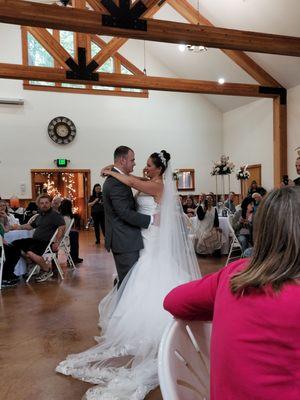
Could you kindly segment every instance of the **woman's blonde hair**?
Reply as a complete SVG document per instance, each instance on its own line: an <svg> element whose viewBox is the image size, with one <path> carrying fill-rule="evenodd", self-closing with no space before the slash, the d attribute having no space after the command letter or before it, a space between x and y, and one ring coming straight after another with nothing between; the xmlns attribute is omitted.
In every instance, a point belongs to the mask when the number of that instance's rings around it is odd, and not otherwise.
<svg viewBox="0 0 300 400"><path fill-rule="evenodd" d="M252 259L246 269L233 276L230 283L232 293L240 295L246 293L248 289L254 288L261 289L267 286L271 286L275 292L278 292L286 282L296 282L300 277L300 187L286 187L276 190L274 190L264 197L257 211L254 220L254 250Z"/></svg>

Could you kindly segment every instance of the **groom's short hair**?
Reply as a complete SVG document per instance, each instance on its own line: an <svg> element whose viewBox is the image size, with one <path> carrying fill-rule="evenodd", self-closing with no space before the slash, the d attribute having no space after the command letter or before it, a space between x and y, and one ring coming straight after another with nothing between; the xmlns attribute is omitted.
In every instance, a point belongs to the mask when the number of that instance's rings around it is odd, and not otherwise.
<svg viewBox="0 0 300 400"><path fill-rule="evenodd" d="M114 160L115 162L119 159L128 155L129 151L133 151L133 150L126 146L120 146L116 148L114 152Z"/></svg>

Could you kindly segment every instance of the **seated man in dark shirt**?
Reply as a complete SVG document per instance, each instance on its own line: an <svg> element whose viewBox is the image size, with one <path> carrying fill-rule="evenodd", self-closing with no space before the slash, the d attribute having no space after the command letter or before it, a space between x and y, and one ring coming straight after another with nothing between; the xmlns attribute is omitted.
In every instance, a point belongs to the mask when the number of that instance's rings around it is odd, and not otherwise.
<svg viewBox="0 0 300 400"><path fill-rule="evenodd" d="M300 175L300 155L296 160L296 165L295 163L296 170L298 175ZM294 182L296 186L300 186L300 176L294 180Z"/></svg>
<svg viewBox="0 0 300 400"><path fill-rule="evenodd" d="M53 274L51 267L42 256L54 233L58 230L55 240L52 245L53 252L57 252L59 247L60 242L64 234L65 228L65 222L62 216L51 208L51 197L46 194L42 194L37 200L37 204L39 208L39 214L34 221L29 224L22 225L17 229L26 230L30 230L35 229L34 233L32 238L16 240L13 243L17 248L26 253L26 256L34 263L40 266L41 270L41 274L36 279L37 282L43 282L50 278Z"/></svg>

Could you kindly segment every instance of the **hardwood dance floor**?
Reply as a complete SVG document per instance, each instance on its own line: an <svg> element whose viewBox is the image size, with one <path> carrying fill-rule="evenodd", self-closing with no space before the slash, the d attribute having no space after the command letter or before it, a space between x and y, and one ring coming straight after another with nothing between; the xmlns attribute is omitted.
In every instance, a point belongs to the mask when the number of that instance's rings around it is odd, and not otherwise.
<svg viewBox="0 0 300 400"><path fill-rule="evenodd" d="M111 287L114 265L112 256L104 250L103 245L95 246L93 232L80 232L80 256L85 259L76 272L67 270L64 282L56 278L50 281L40 284L33 283L29 285L22 283L17 287L2 290L0 294L0 383L1 393L0 398L4 400L80 400L85 392L92 385L54 373L55 366L68 354L82 351L94 345L93 337L99 334L97 326L98 316L98 303L107 293ZM217 270L224 265L224 259L200 258L201 270L203 274ZM160 400L161 396L158 389L147 396L147 400Z"/></svg>

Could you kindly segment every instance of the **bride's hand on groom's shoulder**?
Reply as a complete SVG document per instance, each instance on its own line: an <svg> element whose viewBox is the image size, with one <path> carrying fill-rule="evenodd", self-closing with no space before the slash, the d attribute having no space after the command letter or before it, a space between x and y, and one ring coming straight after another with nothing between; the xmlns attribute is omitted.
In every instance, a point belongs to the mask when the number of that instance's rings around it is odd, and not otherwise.
<svg viewBox="0 0 300 400"><path fill-rule="evenodd" d="M110 175L111 171L111 169L107 169L106 167L102 169L100 174L101 174L102 177L106 177Z"/></svg>

